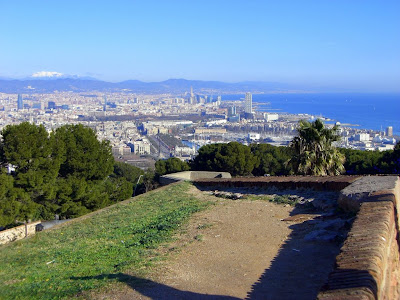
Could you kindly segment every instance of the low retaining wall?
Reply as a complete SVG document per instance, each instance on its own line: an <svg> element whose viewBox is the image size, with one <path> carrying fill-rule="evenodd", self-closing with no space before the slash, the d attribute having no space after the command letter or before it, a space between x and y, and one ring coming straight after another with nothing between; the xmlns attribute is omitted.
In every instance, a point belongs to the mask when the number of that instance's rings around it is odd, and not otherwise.
<svg viewBox="0 0 400 300"><path fill-rule="evenodd" d="M319 190L326 190L339 191L348 186L361 176L328 176L324 177L316 176L272 176L270 177L248 177L225 179L199 179L194 181L197 185L211 187L211 186L232 187L263 187L267 188L272 186L281 189L294 189L301 188Z"/></svg>
<svg viewBox="0 0 400 300"><path fill-rule="evenodd" d="M159 180L160 184L165 185L180 181L187 180L193 181L201 179L225 178L231 178L231 177L230 173L226 172L222 172L194 171L185 171L181 172L173 173L161 176Z"/></svg>
<svg viewBox="0 0 400 300"><path fill-rule="evenodd" d="M0 231L0 245L24 238L31 235L34 235L36 231L36 225L40 224L41 222L42 221L38 221L27 224L27 228L26 230L25 225L23 225L9 229L2 231Z"/></svg>
<svg viewBox="0 0 400 300"><path fill-rule="evenodd" d="M317 297L321 300L362 299L399 299L399 227L400 182L398 177L391 176L385 177L373 177L362 178L354 184L343 190L338 204L347 210L357 212L356 218L340 253L337 257L334 271L330 274L328 280Z"/></svg>

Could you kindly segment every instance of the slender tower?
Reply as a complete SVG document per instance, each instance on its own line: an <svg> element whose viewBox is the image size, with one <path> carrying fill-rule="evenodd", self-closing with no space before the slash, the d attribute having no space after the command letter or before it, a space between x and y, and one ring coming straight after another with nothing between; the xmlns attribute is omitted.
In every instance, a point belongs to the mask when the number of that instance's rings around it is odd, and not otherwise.
<svg viewBox="0 0 400 300"><path fill-rule="evenodd" d="M17 107L18 110L22 110L23 108L23 99L21 94L18 94Z"/></svg>
<svg viewBox="0 0 400 300"><path fill-rule="evenodd" d="M189 102L191 104L195 104L196 102L196 98L193 92L193 89L191 85L191 88Z"/></svg>
<svg viewBox="0 0 400 300"><path fill-rule="evenodd" d="M245 113L252 114L252 94L250 92L246 92L245 97Z"/></svg>
<svg viewBox="0 0 400 300"><path fill-rule="evenodd" d="M105 94L104 96L104 100L103 111L106 111L107 105L107 98Z"/></svg>

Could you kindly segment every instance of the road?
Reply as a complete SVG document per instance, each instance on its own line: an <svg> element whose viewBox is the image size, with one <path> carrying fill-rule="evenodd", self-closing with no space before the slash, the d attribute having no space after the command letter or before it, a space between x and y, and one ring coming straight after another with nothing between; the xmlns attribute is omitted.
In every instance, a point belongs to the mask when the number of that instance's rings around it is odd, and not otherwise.
<svg viewBox="0 0 400 300"><path fill-rule="evenodd" d="M164 142L156 135L151 136L149 135L148 137L152 144L156 151L154 154L157 156L158 156L158 148L160 148L160 156L159 158L163 159L171 157L170 156L170 149L168 145ZM157 147L156 147L153 145L157 145Z"/></svg>

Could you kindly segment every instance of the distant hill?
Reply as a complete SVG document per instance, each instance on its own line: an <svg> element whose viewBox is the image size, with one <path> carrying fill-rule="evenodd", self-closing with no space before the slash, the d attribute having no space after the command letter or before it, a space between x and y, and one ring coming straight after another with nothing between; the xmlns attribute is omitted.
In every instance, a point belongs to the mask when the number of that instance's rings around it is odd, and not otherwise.
<svg viewBox="0 0 400 300"><path fill-rule="evenodd" d="M191 86L196 93L232 93L249 91L252 92L269 92L273 91L278 92L283 92L291 90L298 90L298 87L282 83L266 82L255 82L251 81L234 83L229 83L217 81L208 81L177 79L171 79L159 82L144 82L137 80L130 80L114 83L88 78L60 78L48 80L49 79L26 79L22 80L8 79L0 79L0 92L7 93L51 93L57 91L62 91L85 92L91 91L110 92L116 92L121 91L137 93L164 93L181 94L190 91Z"/></svg>

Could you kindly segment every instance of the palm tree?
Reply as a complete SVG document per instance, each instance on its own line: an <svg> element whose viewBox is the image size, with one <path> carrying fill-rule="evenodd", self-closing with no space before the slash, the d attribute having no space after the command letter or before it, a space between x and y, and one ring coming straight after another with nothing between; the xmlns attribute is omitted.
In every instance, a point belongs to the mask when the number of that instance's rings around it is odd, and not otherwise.
<svg viewBox="0 0 400 300"><path fill-rule="evenodd" d="M344 155L339 152L332 144L333 142L341 140L338 131L338 126L335 125L334 127L330 129L325 127L323 121L318 118L316 121L312 122L301 120L297 129L298 135L291 142L289 146L292 149L293 156L286 162L294 174L311 175L317 175L321 176L328 175L338 175L344 172L344 168L343 164L345 160Z"/></svg>

